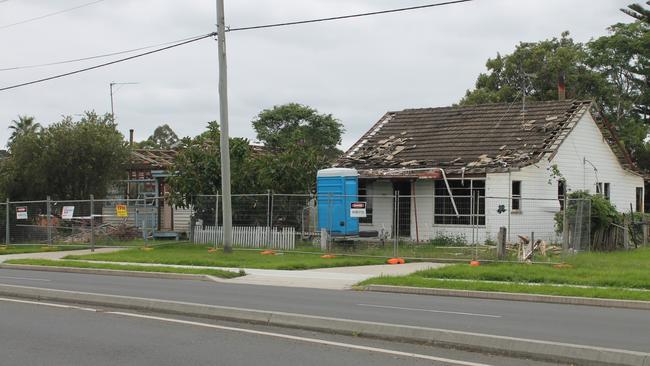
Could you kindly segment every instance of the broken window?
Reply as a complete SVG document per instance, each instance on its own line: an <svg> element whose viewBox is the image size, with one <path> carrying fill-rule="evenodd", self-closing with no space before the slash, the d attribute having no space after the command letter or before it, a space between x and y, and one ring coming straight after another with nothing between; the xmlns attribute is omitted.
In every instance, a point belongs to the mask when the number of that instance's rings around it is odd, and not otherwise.
<svg viewBox="0 0 650 366"><path fill-rule="evenodd" d="M610 199L610 183L604 183L603 192L605 198L609 201Z"/></svg>
<svg viewBox="0 0 650 366"><path fill-rule="evenodd" d="M371 186L369 186L368 182L364 180L359 180L358 187L358 200L361 202L366 202L366 217L359 218L359 224L372 224L372 215L373 211L372 206L372 197L370 197L371 193Z"/></svg>
<svg viewBox="0 0 650 366"><path fill-rule="evenodd" d="M644 187L636 187L636 212L643 212Z"/></svg>
<svg viewBox="0 0 650 366"><path fill-rule="evenodd" d="M596 194L602 194L603 191L603 187L601 182L597 182L595 186L596 190Z"/></svg>
<svg viewBox="0 0 650 366"><path fill-rule="evenodd" d="M450 195L444 180L436 180L434 194L434 224L451 225L485 225L485 180L457 179L448 180L448 182L459 214L458 218L455 213Z"/></svg>
<svg viewBox="0 0 650 366"><path fill-rule="evenodd" d="M558 183L558 190L557 195L560 205L560 209L564 211L564 204L566 192L566 184L565 180L559 180Z"/></svg>
<svg viewBox="0 0 650 366"><path fill-rule="evenodd" d="M511 190L512 202L511 207L512 211L517 211L521 210L521 181L512 181L512 192Z"/></svg>

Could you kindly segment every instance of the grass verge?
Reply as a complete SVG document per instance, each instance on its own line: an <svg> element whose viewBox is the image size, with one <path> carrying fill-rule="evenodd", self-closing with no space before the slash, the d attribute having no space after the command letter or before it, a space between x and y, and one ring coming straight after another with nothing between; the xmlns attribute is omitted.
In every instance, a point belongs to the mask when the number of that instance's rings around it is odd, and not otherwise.
<svg viewBox="0 0 650 366"><path fill-rule="evenodd" d="M11 245L7 246L0 246L0 255L15 254L31 253L42 252L65 251L72 250L85 249L85 246L58 246L36 245Z"/></svg>
<svg viewBox="0 0 650 366"><path fill-rule="evenodd" d="M550 295L595 298L650 301L650 291L642 291L619 288L591 288L549 285L536 285L520 283L511 283L503 284L480 281L453 281L412 276L390 277L377 277L364 281L359 284L361 286L373 284L382 285L407 286L414 287L439 288L462 290L485 291Z"/></svg>
<svg viewBox="0 0 650 366"><path fill-rule="evenodd" d="M631 251L608 253L582 253L567 257L563 265L504 263L493 263L472 267L467 264L458 264L436 269L420 271L407 276L374 278L365 281L360 285L376 284L469 290L525 293L619 299L643 300L650 301L650 291L637 291L650 289L650 247ZM498 281L503 283L486 282L488 281Z"/></svg>
<svg viewBox="0 0 650 366"><path fill-rule="evenodd" d="M208 245L184 244L176 244L158 247L149 251L145 251L138 248L130 249L109 253L101 253L86 255L70 255L63 259L68 259L140 263L151 263L185 265L267 269L294 270L348 266L355 266L379 264L385 263L385 258L380 258L349 256L338 256L334 258L322 258L317 254L295 253L287 252L274 255L261 255L259 250L239 250L235 249L233 253L225 254L220 250L211 253L207 250L212 247Z"/></svg>
<svg viewBox="0 0 650 366"><path fill-rule="evenodd" d="M62 267L120 270L144 272L180 273L183 274L194 274L209 275L221 278L235 278L243 275L243 273L226 271L215 269L191 268L182 268L159 266L126 265L120 264L84 262L65 260L24 259L7 260L5 263L10 264L35 265L39 266Z"/></svg>

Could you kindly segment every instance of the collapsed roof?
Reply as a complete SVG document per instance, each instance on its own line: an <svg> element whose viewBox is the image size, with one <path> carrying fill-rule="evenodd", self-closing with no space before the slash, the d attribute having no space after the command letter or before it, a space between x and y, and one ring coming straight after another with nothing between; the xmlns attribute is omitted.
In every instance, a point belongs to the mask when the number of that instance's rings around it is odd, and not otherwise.
<svg viewBox="0 0 650 366"><path fill-rule="evenodd" d="M156 149L135 149L131 151L130 166L133 169L154 169L165 170L171 167L178 152L174 150Z"/></svg>
<svg viewBox="0 0 650 366"><path fill-rule="evenodd" d="M365 176L400 175L428 168L444 168L448 173L481 174L526 166L538 162L546 155L552 157L564 139L582 116L590 110L605 139L625 169L636 170L633 162L617 139L611 127L602 118L592 101L566 100L527 103L524 110L521 103L485 104L479 105L416 109L408 109L397 112L388 112L341 157L334 166L355 167Z"/></svg>

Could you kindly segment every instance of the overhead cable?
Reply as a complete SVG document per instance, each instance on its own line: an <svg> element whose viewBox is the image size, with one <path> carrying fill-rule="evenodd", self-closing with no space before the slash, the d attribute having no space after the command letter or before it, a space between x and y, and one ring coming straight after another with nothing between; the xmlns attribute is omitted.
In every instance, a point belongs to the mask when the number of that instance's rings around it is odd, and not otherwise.
<svg viewBox="0 0 650 366"><path fill-rule="evenodd" d="M0 29L3 29L23 24L50 17L57 15L75 10L102 2L106 0L96 0L91 2L86 3L73 7L35 17L26 19L13 23L2 25L0 25Z"/></svg>

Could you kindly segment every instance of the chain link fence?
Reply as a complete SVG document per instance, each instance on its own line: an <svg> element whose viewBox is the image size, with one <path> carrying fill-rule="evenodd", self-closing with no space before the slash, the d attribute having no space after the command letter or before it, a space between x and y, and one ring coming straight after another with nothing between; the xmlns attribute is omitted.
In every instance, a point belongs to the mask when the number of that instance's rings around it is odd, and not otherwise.
<svg viewBox="0 0 650 366"><path fill-rule="evenodd" d="M399 192L352 196L293 194L237 194L232 196L233 246L237 248L268 249L326 254L353 255L453 261L482 260L526 261L551 261L561 254L595 249L604 240L622 246L632 232L647 239L647 225L634 222L603 232L592 229L591 204L590 199L551 199L518 197L490 197L479 187L470 194L451 197L439 192L429 195L406 195ZM132 199L97 199L62 201L50 200L11 202L0 204L0 227L4 233L2 241L6 245L32 244L36 245L97 247L104 246L143 246L170 240L218 246L223 245L222 197L218 195L197 195L183 207L173 205L163 197Z"/></svg>

